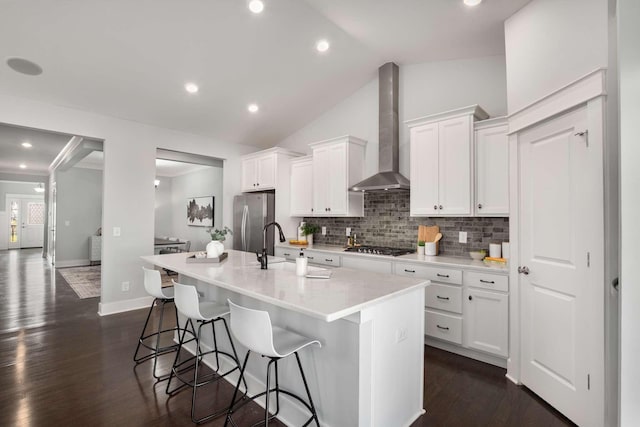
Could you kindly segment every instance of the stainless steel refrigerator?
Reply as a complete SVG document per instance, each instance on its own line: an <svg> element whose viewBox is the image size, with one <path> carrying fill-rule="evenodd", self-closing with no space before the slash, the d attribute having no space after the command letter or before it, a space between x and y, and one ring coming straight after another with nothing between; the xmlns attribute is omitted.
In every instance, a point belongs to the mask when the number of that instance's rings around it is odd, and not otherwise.
<svg viewBox="0 0 640 427"><path fill-rule="evenodd" d="M263 227L267 224L275 220L275 193L247 193L235 196L234 203L233 238L234 249L251 252L262 252L263 242ZM270 256L274 254L274 229L270 228L267 233L267 252Z"/></svg>

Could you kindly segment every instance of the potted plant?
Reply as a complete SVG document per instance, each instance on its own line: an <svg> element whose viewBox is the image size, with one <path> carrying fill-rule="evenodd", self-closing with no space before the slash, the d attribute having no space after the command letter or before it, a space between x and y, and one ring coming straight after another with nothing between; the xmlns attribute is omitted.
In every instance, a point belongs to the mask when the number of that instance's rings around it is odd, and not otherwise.
<svg viewBox="0 0 640 427"><path fill-rule="evenodd" d="M224 247L223 243L226 239L227 234L233 235L232 230L225 226L221 229L209 229L209 233L212 240L207 244L206 249L208 258L215 258L220 256L224 251Z"/></svg>
<svg viewBox="0 0 640 427"><path fill-rule="evenodd" d="M302 227L301 229L306 241L307 241L308 245L312 245L313 243L313 234L318 232L320 231L320 227L316 225L308 223L305 223Z"/></svg>
<svg viewBox="0 0 640 427"><path fill-rule="evenodd" d="M417 251L418 255L425 255L425 241L421 240L418 241Z"/></svg>

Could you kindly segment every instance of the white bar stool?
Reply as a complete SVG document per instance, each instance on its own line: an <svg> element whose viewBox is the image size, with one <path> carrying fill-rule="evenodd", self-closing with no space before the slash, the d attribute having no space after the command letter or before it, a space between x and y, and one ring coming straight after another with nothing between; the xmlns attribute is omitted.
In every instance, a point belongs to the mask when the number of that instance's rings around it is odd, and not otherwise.
<svg viewBox="0 0 640 427"><path fill-rule="evenodd" d="M238 305L228 300L231 313L230 323L233 334L240 343L248 349L234 394L225 419L225 427L230 423L236 425L231 418L232 413L250 401L266 394L264 426L268 425L269 421L277 416L280 408L279 403L279 394L283 393L296 399L304 405L311 413L311 417L304 423L303 427L308 425L313 421L319 427L319 423L317 413L311 397L306 378L299 358L298 351L310 345L322 346L318 340L311 339L280 327L272 325L268 312L246 308ZM270 359L267 366L266 390L245 400L234 409L235 400L241 383L243 379L249 356L252 351ZM278 379L278 361L292 354L295 355L308 399L308 403L298 396L288 391L280 389ZM273 415L269 416L269 396L271 392L275 392L276 398L276 410ZM274 365L275 381L275 388L270 388L272 363ZM262 424L262 421L253 425Z"/></svg>
<svg viewBox="0 0 640 427"><path fill-rule="evenodd" d="M154 298L150 308L143 328L141 332L133 359L136 365L154 359L153 370L153 375L157 382L168 378L168 374L159 375L157 372L157 364L158 356L177 350L178 345L174 344L160 348L160 343L161 335L169 332L174 333L178 328L178 322L177 311L174 305L174 310L176 323L176 327L163 330L163 319L166 304L174 302L174 290L172 287L162 288L160 271L143 267L144 276L144 285L146 292ZM146 335L145 334L152 313L155 306L160 306L160 316L157 330ZM145 355L138 355L142 347L152 351ZM153 337L157 338L153 347L146 342Z"/></svg>
<svg viewBox="0 0 640 427"><path fill-rule="evenodd" d="M224 317L230 312L228 307L213 301L200 301L195 286L185 285L172 281L175 289L175 304L179 313L187 318L179 343L173 366L170 373L166 389L166 394L173 395L187 386L192 387L192 397L191 418L194 423L201 423L226 413L229 408L225 407L197 419L195 413L197 390L200 387L223 378L230 373L240 369L240 364L230 332ZM223 322L232 350L233 355L219 349L217 343L215 324L218 320ZM189 326L195 339L196 354L183 361L179 361L181 351L185 343L184 338ZM198 377L199 366L204 356L210 354L215 354L216 362L216 368L214 372L201 378ZM209 324L212 328L213 338L213 349L205 353L201 348L202 327ZM231 358L236 366L224 373L219 373L220 365L219 354ZM174 377L181 381L182 385L170 390L171 382ZM194 372L192 379L185 378L184 373L190 370L193 364ZM197 332L194 324L194 320L198 325Z"/></svg>

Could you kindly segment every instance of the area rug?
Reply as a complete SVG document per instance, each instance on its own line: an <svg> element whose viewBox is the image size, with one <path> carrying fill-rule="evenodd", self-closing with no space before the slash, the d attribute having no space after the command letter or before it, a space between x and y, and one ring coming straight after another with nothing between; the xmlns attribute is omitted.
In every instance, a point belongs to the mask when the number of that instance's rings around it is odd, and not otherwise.
<svg viewBox="0 0 640 427"><path fill-rule="evenodd" d="M74 267L57 269L64 279L74 291L80 299L100 297L101 287L101 266ZM165 271L161 271L162 286L166 286L171 285L171 277L168 276Z"/></svg>

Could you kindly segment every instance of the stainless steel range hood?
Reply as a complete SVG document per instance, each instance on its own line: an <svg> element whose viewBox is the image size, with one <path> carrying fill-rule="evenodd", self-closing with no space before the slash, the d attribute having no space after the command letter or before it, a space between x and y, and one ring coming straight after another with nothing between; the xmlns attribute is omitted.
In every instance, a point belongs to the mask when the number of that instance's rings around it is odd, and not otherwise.
<svg viewBox="0 0 640 427"><path fill-rule="evenodd" d="M398 113L399 69L395 63L389 62L379 68L379 172L351 187L349 191L375 191L398 190L409 190L410 183L408 179L399 173L399 124Z"/></svg>

